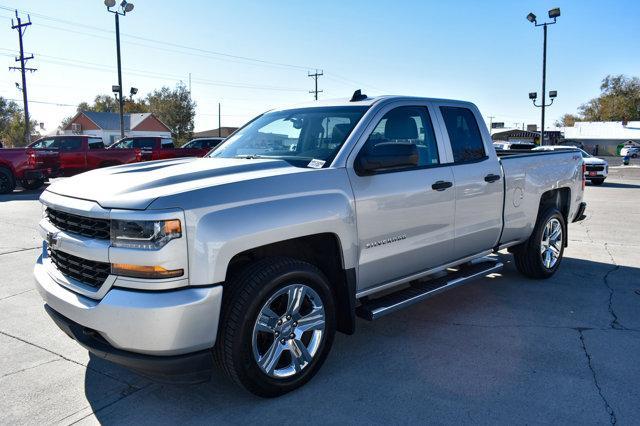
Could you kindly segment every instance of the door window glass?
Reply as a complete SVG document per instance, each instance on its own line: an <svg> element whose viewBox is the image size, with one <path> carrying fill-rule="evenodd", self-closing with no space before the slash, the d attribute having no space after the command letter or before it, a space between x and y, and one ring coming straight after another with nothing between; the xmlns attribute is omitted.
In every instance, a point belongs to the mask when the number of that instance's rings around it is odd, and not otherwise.
<svg viewBox="0 0 640 426"><path fill-rule="evenodd" d="M436 140L431 121L426 108L417 106L406 106L397 108L390 111L383 117L374 129L367 142L367 147L383 143L414 144L417 148L419 157L418 162L418 167L422 167L439 164L439 158Z"/></svg>
<svg viewBox="0 0 640 426"><path fill-rule="evenodd" d="M471 110L459 107L444 107L440 107L450 141L454 158L454 162L463 162L480 160L486 157L483 141L480 132L477 122Z"/></svg>
<svg viewBox="0 0 640 426"><path fill-rule="evenodd" d="M88 141L89 149L102 149L104 148L104 144L101 138L89 138Z"/></svg>

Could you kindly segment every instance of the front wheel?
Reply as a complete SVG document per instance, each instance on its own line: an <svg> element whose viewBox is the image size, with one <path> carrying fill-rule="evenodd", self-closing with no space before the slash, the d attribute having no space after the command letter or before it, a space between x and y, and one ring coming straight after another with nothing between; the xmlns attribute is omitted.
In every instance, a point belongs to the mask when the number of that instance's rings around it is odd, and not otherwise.
<svg viewBox="0 0 640 426"><path fill-rule="evenodd" d="M309 263L290 258L268 258L259 261L249 267L225 286L219 335L214 350L216 360L233 380L254 394L264 397L275 397L293 390L305 384L317 373L329 352L335 335L336 317L333 296L328 281L322 272Z"/></svg>
<svg viewBox="0 0 640 426"><path fill-rule="evenodd" d="M4 194L12 192L15 188L15 180L11 171L3 167L0 167L0 194Z"/></svg>
<svg viewBox="0 0 640 426"><path fill-rule="evenodd" d="M39 188L43 186L44 184L44 179L26 179L20 181L20 185L25 189L30 190L34 190Z"/></svg>
<svg viewBox="0 0 640 426"><path fill-rule="evenodd" d="M544 279L549 278L555 273L559 266L562 259L564 248L564 239L566 226L564 218L558 209L554 208L549 208L539 216L534 229L528 240L515 248L513 251L516 268L523 274L532 278Z"/></svg>

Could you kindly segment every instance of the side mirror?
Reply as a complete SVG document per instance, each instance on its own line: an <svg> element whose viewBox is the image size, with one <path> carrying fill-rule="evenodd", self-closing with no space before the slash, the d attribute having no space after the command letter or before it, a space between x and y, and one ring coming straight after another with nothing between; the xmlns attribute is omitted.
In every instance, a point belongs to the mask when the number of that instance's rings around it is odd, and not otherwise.
<svg viewBox="0 0 640 426"><path fill-rule="evenodd" d="M418 151L416 145L412 144L408 144L387 142L369 145L358 157L355 164L356 170L359 174L372 174L376 172L404 167L413 167L418 165Z"/></svg>

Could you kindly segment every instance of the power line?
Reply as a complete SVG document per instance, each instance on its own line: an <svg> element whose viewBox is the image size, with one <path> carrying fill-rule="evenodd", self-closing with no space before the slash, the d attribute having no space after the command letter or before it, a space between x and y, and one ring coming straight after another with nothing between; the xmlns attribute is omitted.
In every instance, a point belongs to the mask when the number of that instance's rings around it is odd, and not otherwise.
<svg viewBox="0 0 640 426"><path fill-rule="evenodd" d="M257 65L303 70L313 69L314 67L300 65L266 60L262 59L199 48L181 44L144 37L125 33L121 33L122 36L135 39L191 51L190 53L173 50L130 41L126 43L168 52L208 58L211 59L224 60L228 62L239 63L251 62ZM105 33L113 34L114 30L109 30L102 28L62 19L41 14L30 12L33 15L42 19L88 29ZM334 73L327 73L328 78L337 81L342 81L384 92L385 90L375 86L352 80ZM73 33L88 35L107 40L111 40L111 38L74 30L52 26L44 24L38 24L40 26ZM14 10L6 6L0 5L0 9L9 10ZM192 53L198 52L202 54Z"/></svg>
<svg viewBox="0 0 640 426"><path fill-rule="evenodd" d="M322 90L318 90L318 77L322 76L323 72L318 73L318 72L317 68L313 74L309 72L307 77L312 77L314 80L315 85L315 89L312 91L308 92L314 94L315 100L318 100L318 93L322 93Z"/></svg>

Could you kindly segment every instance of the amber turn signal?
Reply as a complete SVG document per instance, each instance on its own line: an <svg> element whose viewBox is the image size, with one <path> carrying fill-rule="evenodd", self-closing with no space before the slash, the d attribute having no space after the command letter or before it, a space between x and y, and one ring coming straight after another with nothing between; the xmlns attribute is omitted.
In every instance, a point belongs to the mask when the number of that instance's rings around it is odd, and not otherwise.
<svg viewBox="0 0 640 426"><path fill-rule="evenodd" d="M111 265L111 274L135 278L154 279L173 278L182 276L184 273L183 269L172 270L168 270L160 266L144 266L118 263Z"/></svg>

